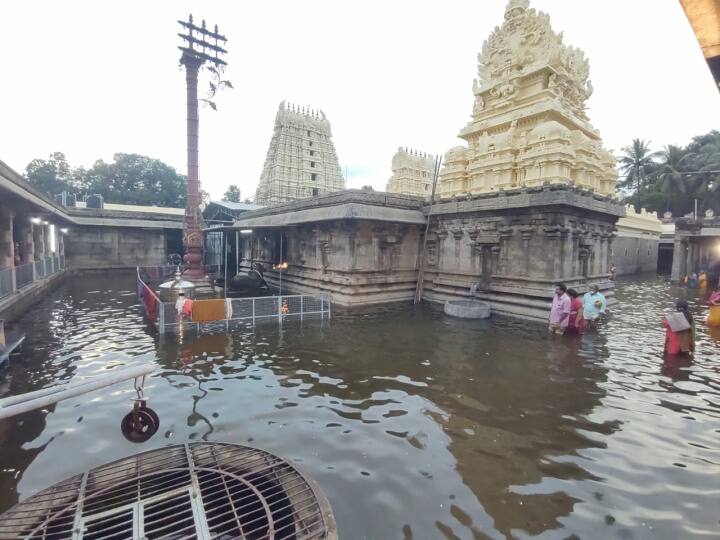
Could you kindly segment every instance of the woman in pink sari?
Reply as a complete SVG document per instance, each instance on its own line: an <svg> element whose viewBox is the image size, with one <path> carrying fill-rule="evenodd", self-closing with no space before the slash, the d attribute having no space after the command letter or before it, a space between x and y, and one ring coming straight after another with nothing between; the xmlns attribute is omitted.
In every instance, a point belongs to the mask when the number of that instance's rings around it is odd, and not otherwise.
<svg viewBox="0 0 720 540"><path fill-rule="evenodd" d="M567 293L571 300L570 313L568 317L568 325L564 333L570 333L583 334L585 329L585 320L583 314L583 302L578 293L575 289L568 289Z"/></svg>

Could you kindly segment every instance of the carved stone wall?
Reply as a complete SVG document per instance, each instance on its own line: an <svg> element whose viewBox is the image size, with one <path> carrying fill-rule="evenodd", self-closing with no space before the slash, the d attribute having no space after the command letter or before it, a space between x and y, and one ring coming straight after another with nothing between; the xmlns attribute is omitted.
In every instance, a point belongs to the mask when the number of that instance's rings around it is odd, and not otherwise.
<svg viewBox="0 0 720 540"><path fill-rule="evenodd" d="M471 120L459 134L468 146L452 148L445 156L445 165L440 177L439 190L441 198L466 193L482 193L525 186L539 186L546 183L574 185L606 195L614 195L617 177L614 157L603 148L599 134L589 123L585 110L586 101L592 93L588 62L581 50L563 44L562 35L553 31L547 14L530 9L528 0L511 0L507 5L504 22L486 40L478 57L478 78L473 83L474 103Z"/></svg>
<svg viewBox="0 0 720 540"><path fill-rule="evenodd" d="M392 162L392 168L393 174L389 180L386 188L387 192L427 197L431 195L432 186L435 164L433 157L425 153L401 147L393 157Z"/></svg>
<svg viewBox="0 0 720 540"><path fill-rule="evenodd" d="M561 281L584 292L591 284L597 284L612 297L612 287L607 274L617 218L623 214L623 207L610 199L564 186L546 186L442 201L434 207L429 238L434 242L434 254L425 275L426 298L437 301L470 296L471 286L477 285L477 297L491 302L494 312L540 319L546 317L554 283Z"/></svg>
<svg viewBox="0 0 720 540"><path fill-rule="evenodd" d="M344 305L379 303L412 299L417 281L417 261L422 231L422 226L394 223L348 220L337 220L329 222L321 222L286 228L287 256L288 269L283 271L283 288L290 291L311 293L320 291L332 293L333 302ZM254 248L251 239L244 239L241 254L241 268L249 268L252 261L262 262L267 270L265 276L268 282L276 285L279 281L278 273L272 269L274 252L273 245L279 238L268 231L257 233Z"/></svg>
<svg viewBox="0 0 720 540"><path fill-rule="evenodd" d="M427 243L425 279L425 299L438 302L449 299L470 297L472 285L478 284L477 296L491 302L494 312L542 320L546 317L555 282L562 281L585 292L591 284L597 284L612 298L612 286L607 274L617 218L624 214L624 207L615 200L568 186L544 186L462 197L442 201L434 205ZM330 292L334 303L349 305L412 300L418 276L418 263L427 208L419 198L358 192L344 192L324 197L246 213L234 223L237 228L253 228L254 245L249 238L243 238L242 267L248 268L252 261L260 261L271 269L281 231L286 244L288 269L283 272L283 289L296 292ZM277 273L270 271L265 275L271 283L278 283ZM318 205L322 212L310 214L304 213Z"/></svg>
<svg viewBox="0 0 720 540"><path fill-rule="evenodd" d="M332 139L330 124L323 112L286 104L282 102L276 115L274 131L270 144L256 194L255 203L270 206L341 190L346 187Z"/></svg>

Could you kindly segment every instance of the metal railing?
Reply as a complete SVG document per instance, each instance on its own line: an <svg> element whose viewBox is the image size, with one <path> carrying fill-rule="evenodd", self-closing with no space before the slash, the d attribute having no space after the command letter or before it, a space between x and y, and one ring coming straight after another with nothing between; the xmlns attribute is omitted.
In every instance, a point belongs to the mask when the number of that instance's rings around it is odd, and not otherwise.
<svg viewBox="0 0 720 540"><path fill-rule="evenodd" d="M31 262L15 267L16 283L16 288L19 289L27 285L28 285L34 281L34 264Z"/></svg>
<svg viewBox="0 0 720 540"><path fill-rule="evenodd" d="M308 317L331 318L331 300L329 294L307 295L291 295L225 299L224 318L206 322L195 322L179 314L176 302L162 302L149 284L153 277L149 274L156 274L159 278L163 275L162 267L151 267L150 271L145 267L137 267L137 286L138 298L143 304L146 317L151 320L160 333L176 333L182 332L212 333L228 331L233 327L244 324L255 324L259 322L276 320L280 323L286 321ZM150 296L146 301L145 294ZM158 268L156 273L152 268Z"/></svg>
<svg viewBox="0 0 720 540"><path fill-rule="evenodd" d="M5 268L0 270L0 299L13 293L14 292L13 281L13 268Z"/></svg>
<svg viewBox="0 0 720 540"><path fill-rule="evenodd" d="M39 260L34 261L35 269L35 278L42 278L46 276L46 271L45 262L44 258Z"/></svg>
<svg viewBox="0 0 720 540"><path fill-rule="evenodd" d="M6 297L22 288L27 286L40 279L48 277L63 270L65 266L64 256L50 256L42 259L12 267L4 268L0 268L0 298Z"/></svg>
<svg viewBox="0 0 720 540"><path fill-rule="evenodd" d="M215 333L228 331L238 326L249 324L253 326L261 322L276 321L280 323L287 321L316 317L322 319L331 317L331 303L330 296L326 294L317 295L291 295L225 299L225 318L207 322L193 322L191 318L182 317L178 312L176 302L159 302L156 325L160 333L179 333L182 327L182 332L209 333Z"/></svg>

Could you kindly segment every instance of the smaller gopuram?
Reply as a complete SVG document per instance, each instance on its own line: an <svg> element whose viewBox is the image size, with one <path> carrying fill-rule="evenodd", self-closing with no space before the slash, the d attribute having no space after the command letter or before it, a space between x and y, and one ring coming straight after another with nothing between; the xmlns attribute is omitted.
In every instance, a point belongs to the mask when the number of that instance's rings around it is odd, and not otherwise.
<svg viewBox="0 0 720 540"><path fill-rule="evenodd" d="M387 192L425 197L429 197L431 193L435 162L432 156L416 150L400 147L392 159L392 175L389 180L386 187Z"/></svg>
<svg viewBox="0 0 720 540"><path fill-rule="evenodd" d="M288 104L282 101L276 114L274 130L256 193L255 202L260 205L271 206L285 203L300 199L326 194L345 189L345 180L342 174L332 139L331 128L324 112Z"/></svg>
<svg viewBox="0 0 720 540"><path fill-rule="evenodd" d="M624 207L614 198L616 179L614 158L602 145L598 132L591 127L584 108L591 91L588 62L581 50L563 44L562 35L553 32L548 15L529 8L529 0L509 0L502 25L495 28L483 46L479 58L479 79L473 83L474 103L471 121L459 134L468 144L447 151L438 187L440 199L433 207L427 246L424 280L425 298L437 302L471 295L489 302L494 312L544 320L556 281L583 292L596 283L612 301L612 283L607 279L618 218L624 216Z"/></svg>
<svg viewBox="0 0 720 540"><path fill-rule="evenodd" d="M562 36L551 29L549 15L529 8L529 0L511 0L507 5L504 23L495 29L485 42L479 55L479 78L473 81L474 103L471 120L458 134L468 145L452 148L446 155L438 189L440 197L491 192L503 189L538 186L548 183L572 185L604 195L614 196L616 180L615 160L611 153L603 148L599 134L591 125L585 112L585 105L593 90L589 77L589 64L582 50L564 44Z"/></svg>

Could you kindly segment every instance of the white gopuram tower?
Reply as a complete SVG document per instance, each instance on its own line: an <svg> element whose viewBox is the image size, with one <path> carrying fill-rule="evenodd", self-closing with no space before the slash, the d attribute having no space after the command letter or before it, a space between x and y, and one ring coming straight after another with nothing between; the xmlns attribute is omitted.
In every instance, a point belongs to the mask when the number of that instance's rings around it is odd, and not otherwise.
<svg viewBox="0 0 720 540"><path fill-rule="evenodd" d="M400 147L392 159L392 169L393 173L387 184L386 191L390 193L397 193L425 197L430 197L435 166L433 157L423 152L406 148Z"/></svg>
<svg viewBox="0 0 720 540"><path fill-rule="evenodd" d="M262 205L271 206L320 195L345 189L345 183L332 140L330 124L323 111L287 104L283 100L276 115L274 131L256 192L255 203Z"/></svg>
<svg viewBox="0 0 720 540"><path fill-rule="evenodd" d="M589 63L581 50L564 44L562 36L552 30L548 15L530 8L528 0L509 0L502 25L496 28L485 42L478 57L479 78L473 82L474 105L470 122L461 130L459 137L466 141L466 145L453 148L446 154L438 188L442 198L551 184L572 185L607 196L615 195L617 175L614 156L604 148L599 134L592 126L585 111L586 103L593 90L589 77Z"/></svg>

